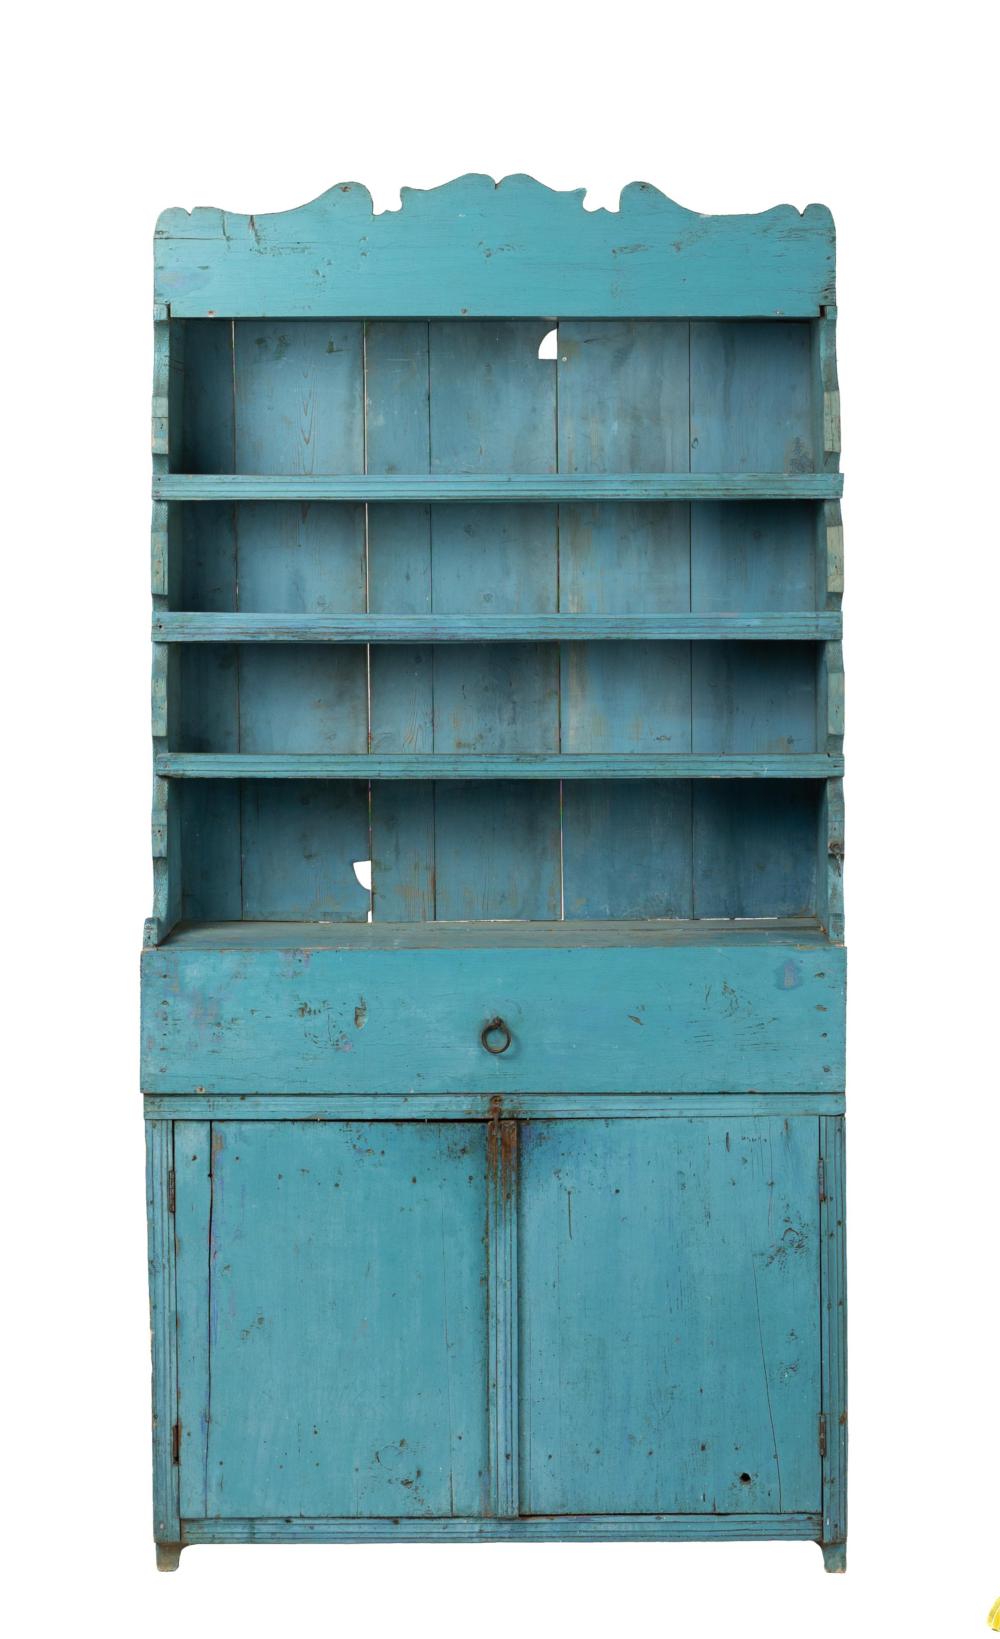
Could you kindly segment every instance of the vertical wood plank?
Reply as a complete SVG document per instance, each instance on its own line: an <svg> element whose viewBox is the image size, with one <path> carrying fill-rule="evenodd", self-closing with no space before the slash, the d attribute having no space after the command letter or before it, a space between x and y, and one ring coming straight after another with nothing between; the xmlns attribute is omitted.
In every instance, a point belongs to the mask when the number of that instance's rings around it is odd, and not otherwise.
<svg viewBox="0 0 1000 1639"><path fill-rule="evenodd" d="M364 472L365 455L364 338L361 321L243 321L234 325L235 456L237 471L281 474L343 474ZM368 789L359 781L325 792L277 785L271 790L249 781L241 790L243 916L267 919L298 916L365 921L370 901L354 875L353 862L369 858ZM299 650L247 645L239 650L239 749L365 752L369 743L367 660L365 646L306 646ZM239 603L243 608L243 564L246 557L251 608L286 599L337 612L362 612L366 603L364 512L360 506L280 507L245 502L238 511Z"/></svg>
<svg viewBox="0 0 1000 1639"><path fill-rule="evenodd" d="M691 325L691 471L806 472L815 470L816 456L811 325L804 323L697 322ZM818 795L810 789L738 791L727 783L694 787L694 914L736 916L814 914L817 886L811 842L818 816ZM814 651L793 645L751 646L703 645L696 650L692 684L693 750L815 749L817 692ZM815 558L807 507L785 512L767 505L720 509L709 505L696 507L692 530L693 607L744 606L775 597L777 607L813 607L809 565Z"/></svg>
<svg viewBox="0 0 1000 1639"><path fill-rule="evenodd" d="M816 703L816 646L804 643L773 643L707 642L693 645L691 750L697 753L716 754L759 753L807 753L817 750Z"/></svg>
<svg viewBox="0 0 1000 1639"><path fill-rule="evenodd" d="M242 473L305 475L361 474L364 470L363 329L359 321L296 320L292 322L245 319L234 324L235 470Z"/></svg>
<svg viewBox="0 0 1000 1639"><path fill-rule="evenodd" d="M208 1503L209 1516L461 1517L483 1513L487 1486L488 1275L486 1265L485 1122L225 1121L213 1125L212 1360Z"/></svg>
<svg viewBox="0 0 1000 1639"><path fill-rule="evenodd" d="M692 917L691 811L693 789L688 781L606 782L565 782L563 795L574 823L566 825L564 837L565 919L638 919L652 917Z"/></svg>
<svg viewBox="0 0 1000 1639"><path fill-rule="evenodd" d="M522 1124L519 1260L521 1309L521 1508L527 1513L716 1513L814 1511L820 1487L820 1237L816 1161L816 1117L530 1121Z"/></svg>
<svg viewBox="0 0 1000 1639"><path fill-rule="evenodd" d="M186 921L239 921L243 913L240 811L241 798L240 783L233 781L171 781L173 797L179 806L183 870L182 915Z"/></svg>
<svg viewBox="0 0 1000 1639"><path fill-rule="evenodd" d="M365 646L316 644L262 645L229 645L228 653L237 657L240 686L239 749L244 752L318 753L323 752L364 755L368 748L368 706ZM209 645L190 645L190 649L213 647Z"/></svg>
<svg viewBox="0 0 1000 1639"><path fill-rule="evenodd" d="M181 1518L203 1518L206 1510L206 1473L209 1414L209 1244L211 1213L211 1123L207 1121L179 1121L174 1124L175 1219L178 1373L179 1467L179 1510Z"/></svg>
<svg viewBox="0 0 1000 1639"><path fill-rule="evenodd" d="M556 782L437 781L435 799L436 852L436 915L441 920L517 919L542 920L560 918L559 835L559 790Z"/></svg>
<svg viewBox="0 0 1000 1639"><path fill-rule="evenodd" d="M356 878L353 863L369 857L368 786L356 781L264 781L242 781L244 850L242 880L242 918L249 920L321 920L362 922L367 920L369 897Z"/></svg>
<svg viewBox="0 0 1000 1639"><path fill-rule="evenodd" d="M152 1369L154 1537L158 1543L180 1541L178 1482L178 1468L173 1459L173 1427L177 1417L177 1376L174 1227L170 1207L170 1176L173 1164L173 1124L167 1120L151 1120L146 1123L148 1251Z"/></svg>
<svg viewBox="0 0 1000 1639"><path fill-rule="evenodd" d="M430 472L428 324L387 322L369 323L366 332L366 469L370 474L403 473L421 474ZM374 783L371 796L372 910L374 920L414 921L434 918L434 790L432 782ZM373 613L428 614L433 610L431 511L428 506L382 504L368 507L369 607ZM371 749L412 753L433 750L434 649L430 646L390 645L370 648Z"/></svg>
<svg viewBox="0 0 1000 1639"><path fill-rule="evenodd" d="M805 322L736 322L696 321L691 324L691 472L805 473L817 470L813 433L812 348L811 326Z"/></svg>
<svg viewBox="0 0 1000 1639"><path fill-rule="evenodd" d="M847 1460L847 1352L845 1193L844 1151L845 1126L843 1117L819 1117L820 1155L823 1171L820 1220L822 1255L821 1280L822 1346L822 1410L825 1423L825 1451L822 1468L823 1518L823 1544L846 1542L847 1526L846 1464Z"/></svg>
<svg viewBox="0 0 1000 1639"><path fill-rule="evenodd" d="M494 1119L489 1123L487 1141L487 1180L489 1311L489 1441L491 1472L491 1512L497 1517L516 1517L519 1511L519 1408L517 1231L518 1209L518 1121Z"/></svg>
<svg viewBox="0 0 1000 1639"><path fill-rule="evenodd" d="M842 779L833 779L825 782L820 803L817 830L818 855L817 878L818 900L817 913L833 942L843 942L845 928L844 901L845 811Z"/></svg>
<svg viewBox="0 0 1000 1639"><path fill-rule="evenodd" d="M152 465L154 477L172 470L171 449L180 445L182 418L184 327L169 322L164 311L155 309L152 397ZM181 850L177 802L167 786L154 775L151 823L153 884L152 912L143 929L144 946L154 946L167 935L181 913ZM167 608L179 582L180 560L176 524L167 506L154 502L151 524L151 580L153 615ZM153 645L151 681L151 717L153 755L171 747L176 729L178 693L178 662L163 645Z"/></svg>
<svg viewBox="0 0 1000 1639"><path fill-rule="evenodd" d="M186 919L240 919L241 828L239 788L232 782L193 782L179 796L183 882L182 913ZM235 428L233 326L228 320L186 321L181 456L183 471L232 473L235 469ZM238 607L238 564L235 507L226 505L173 505L171 510L178 516L183 564L180 587L187 607L235 611ZM196 644L180 662L180 733L186 745L209 738L239 749L239 680L235 654L211 645L204 656L195 654Z"/></svg>
<svg viewBox="0 0 1000 1639"><path fill-rule="evenodd" d="M276 502L256 501L240 503L236 509L239 543L239 609L246 612L338 614L366 612L365 506L346 502ZM353 426L347 424L340 459L345 465L355 459Z"/></svg>
<svg viewBox="0 0 1000 1639"><path fill-rule="evenodd" d="M825 598L818 603L815 579L815 521L817 509L815 503L705 502L691 505L691 607L694 612L711 613L773 611L799 612L827 608Z"/></svg>
<svg viewBox="0 0 1000 1639"><path fill-rule="evenodd" d="M560 324L558 354L560 472L687 471L689 466L689 325L670 321L569 322ZM670 790L666 782L612 790L605 784L573 781L563 787L564 905L566 916L689 914L691 869L690 788ZM565 752L650 750L683 751L691 749L691 648L686 643L564 644L561 648L561 747ZM667 612L690 609L690 508L680 503L627 506L568 505L560 508L560 608L575 613Z"/></svg>
<svg viewBox="0 0 1000 1639"><path fill-rule="evenodd" d="M817 893L816 842L820 793L815 782L759 781L703 781L694 783L693 826L694 846L693 915L702 918L815 916Z"/></svg>
<svg viewBox="0 0 1000 1639"><path fill-rule="evenodd" d="M538 360L538 346L550 326L545 321L433 323L429 326L430 471L551 473L556 470L556 376L551 361ZM464 782L435 789L435 870L437 917L456 915L558 917L560 904L559 791L557 783L480 787ZM548 506L444 506L432 508L434 613L554 613L558 606L558 546L556 508ZM558 749L559 740L558 658L553 646L486 644L459 651L441 648L434 653L434 750L458 752L475 744L514 749Z"/></svg>
<svg viewBox="0 0 1000 1639"><path fill-rule="evenodd" d="M233 374L233 326L229 320L187 320L185 324L185 352L183 382L183 425L175 445L173 470L196 474L232 473L238 469L235 465Z"/></svg>

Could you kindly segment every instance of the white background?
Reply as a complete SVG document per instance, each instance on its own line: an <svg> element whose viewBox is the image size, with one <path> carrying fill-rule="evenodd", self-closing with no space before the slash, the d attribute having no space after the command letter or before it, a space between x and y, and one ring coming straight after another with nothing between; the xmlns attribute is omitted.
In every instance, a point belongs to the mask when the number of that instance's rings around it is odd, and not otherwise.
<svg viewBox="0 0 1000 1639"><path fill-rule="evenodd" d="M25 33L7 35L4 342L3 639L6 1014L3 1030L6 1369L2 1494L22 1604L11 1631L162 1635L309 1633L462 1635L663 1632L700 1635L980 1634L1000 1584L998 1389L997 851L996 180L988 165L995 86L979 7L754 5L454 6L202 5L37 7ZM850 1209L852 1479L849 1575L828 1577L813 1544L193 1548L173 1578L155 1575L150 1531L147 1334L137 978L141 924L149 909L148 592L151 233L160 208L204 204L260 213L297 206L340 179L366 182L379 210L397 206L399 185L432 186L466 170L531 173L553 187L588 186L588 206L615 206L620 187L638 177L705 213L827 202L838 220L848 597L848 925L851 948Z"/></svg>

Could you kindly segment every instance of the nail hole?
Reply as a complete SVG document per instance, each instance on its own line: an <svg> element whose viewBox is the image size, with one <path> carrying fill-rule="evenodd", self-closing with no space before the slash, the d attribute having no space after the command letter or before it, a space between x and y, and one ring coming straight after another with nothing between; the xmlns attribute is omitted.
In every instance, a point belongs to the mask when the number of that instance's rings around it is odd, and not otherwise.
<svg viewBox="0 0 1000 1639"><path fill-rule="evenodd" d="M558 354L558 328L552 328L542 339L539 345L537 357L541 360L547 360L556 361Z"/></svg>
<svg viewBox="0 0 1000 1639"><path fill-rule="evenodd" d="M744 1471L740 1475L740 1484L748 1485L752 1483L750 1474Z"/></svg>

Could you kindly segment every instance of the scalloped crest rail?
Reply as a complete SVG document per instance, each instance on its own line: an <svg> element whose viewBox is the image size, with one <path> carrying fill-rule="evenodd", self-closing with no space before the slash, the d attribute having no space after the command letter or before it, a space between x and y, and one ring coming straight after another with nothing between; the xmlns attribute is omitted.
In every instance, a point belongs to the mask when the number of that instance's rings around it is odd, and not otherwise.
<svg viewBox="0 0 1000 1639"><path fill-rule="evenodd" d="M142 1085L146 1103L154 1403L154 1531L160 1568L174 1569L184 1544L460 1540L814 1540L829 1570L844 1569L846 1442L843 1126L844 1065L842 532L832 219L824 206L709 218L635 182L610 212L525 177L464 176L376 216L366 189L343 182L301 209L265 216L171 209L157 223L153 432L153 908L143 950Z"/></svg>

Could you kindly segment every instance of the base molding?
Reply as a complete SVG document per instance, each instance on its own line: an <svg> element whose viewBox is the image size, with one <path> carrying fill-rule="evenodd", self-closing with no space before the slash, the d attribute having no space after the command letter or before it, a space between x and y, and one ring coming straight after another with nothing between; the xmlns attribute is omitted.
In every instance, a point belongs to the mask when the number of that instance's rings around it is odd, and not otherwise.
<svg viewBox="0 0 1000 1639"><path fill-rule="evenodd" d="M737 1514L731 1515L616 1515L538 1516L512 1518L308 1518L184 1520L181 1525L183 1544L264 1543L361 1543L459 1541L611 1541L820 1540L823 1523L819 1514Z"/></svg>

